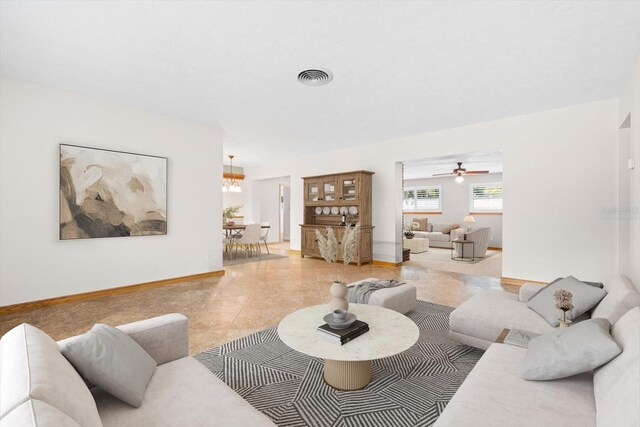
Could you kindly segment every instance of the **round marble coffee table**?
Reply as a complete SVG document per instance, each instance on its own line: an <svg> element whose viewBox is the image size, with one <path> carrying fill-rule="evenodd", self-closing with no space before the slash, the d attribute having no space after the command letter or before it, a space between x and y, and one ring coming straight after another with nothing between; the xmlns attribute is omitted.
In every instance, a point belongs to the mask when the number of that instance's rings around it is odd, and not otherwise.
<svg viewBox="0 0 640 427"><path fill-rule="evenodd" d="M316 328L324 323L323 316L331 311L328 305L321 305L305 308L290 314L281 321L278 327L278 335L284 343L295 350L308 355L324 359L324 378L327 384L339 390L356 390L364 388L371 381L371 360L392 356L408 349L416 342L419 336L419 329L414 322L402 314L382 307L360 304L350 304L349 312L354 313L358 319L369 324L370 331L341 346L318 335Z"/></svg>

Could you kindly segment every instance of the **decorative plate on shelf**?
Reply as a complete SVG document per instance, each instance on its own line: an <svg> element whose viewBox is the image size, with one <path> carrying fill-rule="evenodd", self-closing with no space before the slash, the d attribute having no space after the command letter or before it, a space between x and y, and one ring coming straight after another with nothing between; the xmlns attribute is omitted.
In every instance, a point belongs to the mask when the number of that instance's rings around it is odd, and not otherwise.
<svg viewBox="0 0 640 427"><path fill-rule="evenodd" d="M320 207L316 207L315 209L315 213L316 215L320 215L322 212L322 208Z"/></svg>
<svg viewBox="0 0 640 427"><path fill-rule="evenodd" d="M332 207L331 210L331 214L335 215L339 214L339 208L337 207Z"/></svg>
<svg viewBox="0 0 640 427"><path fill-rule="evenodd" d="M326 215L330 214L331 210L330 207L326 207L322 208L322 212L325 216Z"/></svg>
<svg viewBox="0 0 640 427"><path fill-rule="evenodd" d="M348 208L343 206L339 208L339 213L342 214L347 214L348 212Z"/></svg>
<svg viewBox="0 0 640 427"><path fill-rule="evenodd" d="M358 213L358 208L355 206L351 206L349 209L349 213L352 215L357 215Z"/></svg>

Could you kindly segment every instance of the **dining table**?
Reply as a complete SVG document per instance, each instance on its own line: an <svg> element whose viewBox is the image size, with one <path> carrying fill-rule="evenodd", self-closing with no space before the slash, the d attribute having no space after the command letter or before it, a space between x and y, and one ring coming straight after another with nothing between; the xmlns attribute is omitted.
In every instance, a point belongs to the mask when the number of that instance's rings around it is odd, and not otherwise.
<svg viewBox="0 0 640 427"><path fill-rule="evenodd" d="M246 229L247 225L248 224L235 224L231 225L224 223L223 225L223 229L225 233L225 238L229 239L240 233L242 231ZM269 229L271 225L261 225L262 230L263 229Z"/></svg>

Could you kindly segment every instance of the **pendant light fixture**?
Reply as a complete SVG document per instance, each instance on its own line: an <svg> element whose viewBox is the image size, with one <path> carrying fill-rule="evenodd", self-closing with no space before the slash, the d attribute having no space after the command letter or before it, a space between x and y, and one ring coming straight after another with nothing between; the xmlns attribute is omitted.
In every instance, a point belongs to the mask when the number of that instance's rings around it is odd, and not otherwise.
<svg viewBox="0 0 640 427"><path fill-rule="evenodd" d="M230 179L225 179L223 183L222 190L224 192L242 192L241 188L239 184L236 180L233 171L233 161L234 155L229 155L230 163Z"/></svg>

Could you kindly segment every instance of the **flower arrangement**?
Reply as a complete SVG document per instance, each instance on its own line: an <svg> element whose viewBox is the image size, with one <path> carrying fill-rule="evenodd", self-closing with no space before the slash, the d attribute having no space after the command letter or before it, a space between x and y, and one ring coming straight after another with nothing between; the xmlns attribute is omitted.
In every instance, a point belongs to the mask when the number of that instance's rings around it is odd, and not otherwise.
<svg viewBox="0 0 640 427"><path fill-rule="evenodd" d="M356 258L358 251L358 238L360 230L360 224L359 222L354 226L346 226L341 242L338 242L334 229L328 226L325 237L318 228L315 232L321 256L329 263L336 263L338 258L339 251L341 246L342 252L343 267L337 274L335 282L344 283L344 278L346 266Z"/></svg>
<svg viewBox="0 0 640 427"><path fill-rule="evenodd" d="M419 224L415 222L412 222L404 225L404 236L409 239L413 238L415 234L413 231L418 229L419 228Z"/></svg>
<svg viewBox="0 0 640 427"><path fill-rule="evenodd" d="M229 206L223 210L223 220L227 220L228 221L235 216L236 216L239 211L242 207L242 205L238 206Z"/></svg>
<svg viewBox="0 0 640 427"><path fill-rule="evenodd" d="M572 293L563 289L560 289L554 293L555 307L563 312L563 317L562 321L566 323L566 312L571 310L575 307L572 303L572 297L573 297Z"/></svg>

